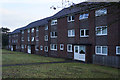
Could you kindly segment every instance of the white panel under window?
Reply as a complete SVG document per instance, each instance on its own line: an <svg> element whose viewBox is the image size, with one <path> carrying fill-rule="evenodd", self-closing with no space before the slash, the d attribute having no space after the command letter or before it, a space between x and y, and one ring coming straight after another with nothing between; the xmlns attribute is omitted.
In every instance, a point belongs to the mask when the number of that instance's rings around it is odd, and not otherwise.
<svg viewBox="0 0 120 80"><path fill-rule="evenodd" d="M72 52L72 44L68 44L67 46L67 50L68 52Z"/></svg>
<svg viewBox="0 0 120 80"><path fill-rule="evenodd" d="M120 46L116 46L116 54L120 54Z"/></svg>
<svg viewBox="0 0 120 80"><path fill-rule="evenodd" d="M68 37L74 37L75 35L75 30L74 29L72 30L68 30Z"/></svg>
<svg viewBox="0 0 120 80"><path fill-rule="evenodd" d="M96 54L103 55L107 55L107 46L96 46Z"/></svg>
<svg viewBox="0 0 120 80"><path fill-rule="evenodd" d="M63 50L64 48L64 44L60 44L60 50Z"/></svg>
<svg viewBox="0 0 120 80"><path fill-rule="evenodd" d="M95 11L95 16L99 16L107 14L107 9L105 7L104 9L100 9Z"/></svg>

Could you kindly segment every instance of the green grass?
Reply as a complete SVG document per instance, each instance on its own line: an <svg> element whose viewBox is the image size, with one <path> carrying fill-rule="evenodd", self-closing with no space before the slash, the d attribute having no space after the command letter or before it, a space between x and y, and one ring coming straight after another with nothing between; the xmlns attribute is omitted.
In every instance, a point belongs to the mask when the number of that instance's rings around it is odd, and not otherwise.
<svg viewBox="0 0 120 80"><path fill-rule="evenodd" d="M120 72L120 69L118 69L110 67L101 66L92 64L76 63L56 63L52 64L48 64L32 65L20 66L16 66L2 67L3 72L2 73L2 77L5 78L118 78L119 75L120 77L120 74L117 72ZM30 55L23 53L25 54L21 53L20 54L16 52L14 52L18 55L17 57L15 57L11 56L15 54L3 54L3 64L5 62L7 65L8 61L13 64L14 63L18 63L16 62L21 63L19 62L25 61L28 59L31 59L32 62L35 62L41 58L41 57L41 56L34 55ZM53 61L51 60L57 61L62 60L64 59L52 58L47 57L43 57L40 60L46 62L46 58L48 62L49 61ZM21 60L21 57L20 60L16 59L18 57L19 59L19 56L24 58L22 58L24 60ZM11 57L13 58L8 58L4 57L7 56ZM16 61L13 60L18 60L17 61L17 62ZM30 57L32 58L27 58ZM6 58L5 60L4 58ZM8 59L7 61L6 59ZM13 61L12 63L11 61L12 61Z"/></svg>
<svg viewBox="0 0 120 80"><path fill-rule="evenodd" d="M20 52L16 52L12 51L2 50L2 54L3 52L2 57L2 64L16 64L29 63L43 62L51 62L60 61L64 61L64 59L57 58L47 57L37 55L24 53Z"/></svg>

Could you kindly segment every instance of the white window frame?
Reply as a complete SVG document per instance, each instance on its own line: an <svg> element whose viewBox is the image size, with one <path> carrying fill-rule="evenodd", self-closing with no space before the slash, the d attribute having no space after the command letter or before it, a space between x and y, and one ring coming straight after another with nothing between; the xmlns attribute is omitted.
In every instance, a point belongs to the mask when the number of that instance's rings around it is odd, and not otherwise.
<svg viewBox="0 0 120 80"><path fill-rule="evenodd" d="M22 34L24 34L24 30L22 30ZM14 38L14 35L13 36Z"/></svg>
<svg viewBox="0 0 120 80"><path fill-rule="evenodd" d="M73 50L72 45L73 44L67 44L67 52L73 52L72 48ZM68 49L70 45L71 49L71 50Z"/></svg>
<svg viewBox="0 0 120 80"><path fill-rule="evenodd" d="M52 50L57 51L57 44L50 44L50 50ZM56 45L56 50L55 48Z"/></svg>
<svg viewBox="0 0 120 80"><path fill-rule="evenodd" d="M31 37L31 41L33 42L34 41L34 37Z"/></svg>
<svg viewBox="0 0 120 80"><path fill-rule="evenodd" d="M57 19L55 19L51 21L51 25L57 25Z"/></svg>
<svg viewBox="0 0 120 80"><path fill-rule="evenodd" d="M30 41L30 37L28 35L28 41Z"/></svg>
<svg viewBox="0 0 120 80"><path fill-rule="evenodd" d="M32 28L31 31L31 33L34 33L34 28Z"/></svg>
<svg viewBox="0 0 120 80"><path fill-rule="evenodd" d="M79 19L79 20L86 19L89 17L89 13L83 13L85 14L80 14ZM81 18L81 16L82 16L82 17Z"/></svg>
<svg viewBox="0 0 120 80"><path fill-rule="evenodd" d="M24 41L24 37L21 37L21 41Z"/></svg>
<svg viewBox="0 0 120 80"><path fill-rule="evenodd" d="M73 28L72 30L68 30L68 37L75 37L75 30Z"/></svg>
<svg viewBox="0 0 120 80"><path fill-rule="evenodd" d="M119 55L120 55L120 53L118 53L118 48L120 48L120 46L116 46L116 54Z"/></svg>
<svg viewBox="0 0 120 80"><path fill-rule="evenodd" d="M86 32L87 30L90 31L87 29L80 29L80 37L84 37L89 37L89 35L86 35ZM82 30L84 30L84 35L82 36L81 33Z"/></svg>
<svg viewBox="0 0 120 80"><path fill-rule="evenodd" d="M22 43L21 48L22 49L24 49L24 45Z"/></svg>
<svg viewBox="0 0 120 80"><path fill-rule="evenodd" d="M52 39L53 38L57 38L57 36L55 36L55 32L57 35L57 32L55 31L51 32L50 34ZM52 37L52 33L54 34Z"/></svg>
<svg viewBox="0 0 120 80"><path fill-rule="evenodd" d="M101 9L95 11L95 16L99 16L107 14L107 9L105 8Z"/></svg>
<svg viewBox="0 0 120 80"><path fill-rule="evenodd" d="M44 46L44 51L47 52L48 52L48 46Z"/></svg>
<svg viewBox="0 0 120 80"><path fill-rule="evenodd" d="M108 54L108 47L107 46L96 46L95 49L95 53L98 55L107 55ZM107 53L105 54L102 53L102 51L103 47L106 47L107 49ZM97 47L100 47L101 49L101 53L97 53Z"/></svg>
<svg viewBox="0 0 120 80"><path fill-rule="evenodd" d="M41 44L40 46L40 50L43 50L43 46Z"/></svg>
<svg viewBox="0 0 120 80"><path fill-rule="evenodd" d="M60 44L60 50L64 50L64 45L65 44ZM61 47L62 45L63 47Z"/></svg>
<svg viewBox="0 0 120 80"><path fill-rule="evenodd" d="M48 25L46 25L45 28L45 30L48 30Z"/></svg>
<svg viewBox="0 0 120 80"><path fill-rule="evenodd" d="M69 16L68 15L67 20L68 22L72 22L75 21L75 16ZM74 17L74 19L72 18ZM70 21L69 19L70 17Z"/></svg>
<svg viewBox="0 0 120 80"><path fill-rule="evenodd" d="M106 33L103 34L103 27L106 27L107 29L107 26L97 26L96 29L96 35L98 36L107 35L107 30L106 28ZM97 28L100 28L100 33L98 35L97 31Z"/></svg>
<svg viewBox="0 0 120 80"><path fill-rule="evenodd" d="M45 35L44 38L45 41L48 41L48 35Z"/></svg>

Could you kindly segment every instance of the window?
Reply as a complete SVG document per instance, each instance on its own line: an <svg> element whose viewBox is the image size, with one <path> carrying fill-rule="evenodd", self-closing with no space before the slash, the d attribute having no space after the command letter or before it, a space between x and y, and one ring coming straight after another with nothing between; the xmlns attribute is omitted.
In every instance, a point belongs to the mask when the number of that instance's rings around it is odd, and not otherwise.
<svg viewBox="0 0 120 80"><path fill-rule="evenodd" d="M48 41L48 35L45 35L44 38L45 41Z"/></svg>
<svg viewBox="0 0 120 80"><path fill-rule="evenodd" d="M24 30L22 30L22 34L24 34ZM13 37L14 37L14 36L13 35Z"/></svg>
<svg viewBox="0 0 120 80"><path fill-rule="evenodd" d="M21 37L21 41L24 41L24 37Z"/></svg>
<svg viewBox="0 0 120 80"><path fill-rule="evenodd" d="M31 41L34 41L34 37L33 36Z"/></svg>
<svg viewBox="0 0 120 80"><path fill-rule="evenodd" d="M39 41L39 37L37 35L36 37L36 41Z"/></svg>
<svg viewBox="0 0 120 80"><path fill-rule="evenodd" d="M75 35L75 30L74 29L72 30L68 30L68 37L74 37Z"/></svg>
<svg viewBox="0 0 120 80"><path fill-rule="evenodd" d="M89 30L85 29L81 29L80 32L80 37L88 37L89 35Z"/></svg>
<svg viewBox="0 0 120 80"><path fill-rule="evenodd" d="M96 54L105 55L107 55L107 46L96 46Z"/></svg>
<svg viewBox="0 0 120 80"><path fill-rule="evenodd" d="M21 45L21 48L24 49L24 45Z"/></svg>
<svg viewBox="0 0 120 80"><path fill-rule="evenodd" d="M41 44L40 49L41 50L43 50L43 46Z"/></svg>
<svg viewBox="0 0 120 80"><path fill-rule="evenodd" d="M39 27L37 27L36 30L37 33L39 31Z"/></svg>
<svg viewBox="0 0 120 80"><path fill-rule="evenodd" d="M39 51L39 46L37 44L35 47L36 52L37 51Z"/></svg>
<svg viewBox="0 0 120 80"><path fill-rule="evenodd" d="M107 9L105 7L104 9L100 9L95 11L95 16L99 16L107 14Z"/></svg>
<svg viewBox="0 0 120 80"><path fill-rule="evenodd" d="M96 28L96 35L107 35L107 26L99 26L97 27Z"/></svg>
<svg viewBox="0 0 120 80"><path fill-rule="evenodd" d="M57 23L57 19L51 21L51 25L56 25Z"/></svg>
<svg viewBox="0 0 120 80"><path fill-rule="evenodd" d="M57 44L51 44L50 47L51 50L57 50Z"/></svg>
<svg viewBox="0 0 120 80"><path fill-rule="evenodd" d="M72 52L72 44L68 44L67 46L67 50L68 52Z"/></svg>
<svg viewBox="0 0 120 80"><path fill-rule="evenodd" d="M48 30L48 25L46 25L45 28L45 30Z"/></svg>
<svg viewBox="0 0 120 80"><path fill-rule="evenodd" d="M48 46L45 46L44 49L45 52L48 52Z"/></svg>
<svg viewBox="0 0 120 80"><path fill-rule="evenodd" d="M116 46L116 54L120 54L120 46Z"/></svg>
<svg viewBox="0 0 120 80"><path fill-rule="evenodd" d="M57 36L57 32L51 32L51 38L56 38Z"/></svg>
<svg viewBox="0 0 120 80"><path fill-rule="evenodd" d="M30 33L30 29L28 29L27 32Z"/></svg>
<svg viewBox="0 0 120 80"><path fill-rule="evenodd" d="M74 20L74 16L69 16L67 17L68 21L69 22L75 21Z"/></svg>
<svg viewBox="0 0 120 80"><path fill-rule="evenodd" d="M32 27L31 32L34 33L34 28L33 29Z"/></svg>
<svg viewBox="0 0 120 80"><path fill-rule="evenodd" d="M64 48L64 44L60 44L60 50L63 50Z"/></svg>
<svg viewBox="0 0 120 80"><path fill-rule="evenodd" d="M28 41L30 41L30 37L28 37Z"/></svg>
<svg viewBox="0 0 120 80"><path fill-rule="evenodd" d="M82 14L79 16L79 20L86 19L88 18L89 14L87 12L86 14Z"/></svg>

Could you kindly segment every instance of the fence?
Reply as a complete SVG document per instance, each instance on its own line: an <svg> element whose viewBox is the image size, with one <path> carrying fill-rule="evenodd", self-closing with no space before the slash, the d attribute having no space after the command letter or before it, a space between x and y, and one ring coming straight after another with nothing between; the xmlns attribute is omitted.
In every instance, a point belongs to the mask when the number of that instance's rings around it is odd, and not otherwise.
<svg viewBox="0 0 120 80"><path fill-rule="evenodd" d="M93 55L93 64L96 64L108 66L119 68L120 68L120 56L107 56L97 55Z"/></svg>

